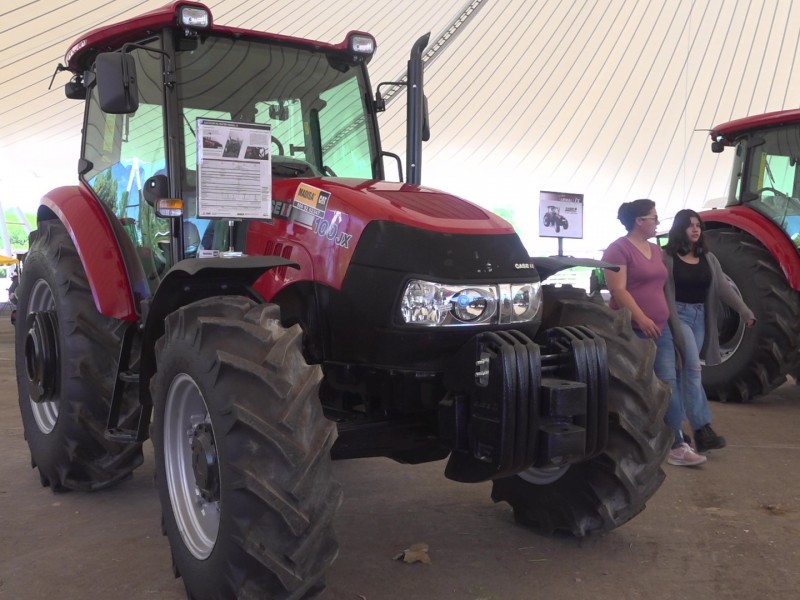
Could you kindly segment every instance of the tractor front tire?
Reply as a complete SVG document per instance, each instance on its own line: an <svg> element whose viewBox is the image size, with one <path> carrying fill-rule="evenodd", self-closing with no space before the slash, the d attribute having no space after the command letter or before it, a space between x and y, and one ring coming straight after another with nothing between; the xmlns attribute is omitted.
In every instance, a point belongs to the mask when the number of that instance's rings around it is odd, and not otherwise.
<svg viewBox="0 0 800 600"><path fill-rule="evenodd" d="M64 226L58 221L42 221L30 237L30 245L17 293L18 300L15 339L16 368L21 416L33 466L38 467L41 483L54 491L75 490L92 491L108 487L128 477L143 461L141 443L120 443L106 440L105 433L124 323L104 317L97 311L83 266L73 243Z"/></svg>
<svg viewBox="0 0 800 600"><path fill-rule="evenodd" d="M579 537L608 531L625 523L645 508L645 503L659 488L665 476L661 467L674 438L664 421L669 395L668 386L656 378L653 369L656 348L652 341L641 339L632 331L629 311L614 311L589 299L583 290L567 287L544 286L545 313L543 327L584 325L606 341L609 373L608 405L609 415L608 443L600 454L588 460L555 470L540 470L532 468L513 476L497 480L493 484L492 498L495 502L506 501L512 506L516 522L547 535L560 531Z"/></svg>
<svg viewBox="0 0 800 600"><path fill-rule="evenodd" d="M280 323L277 305L259 305L244 297L211 297L183 307L167 317L165 334L156 344L157 371L150 385L154 403L153 440L164 531L169 538L176 574L181 577L191 600L225 600L231 598L299 599L316 597L325 587L325 573L339 551L332 524L342 497L339 485L332 480L330 451L336 436L336 425L324 417L318 393L322 369L307 364L301 353L302 332L298 324L286 329Z"/></svg>
<svg viewBox="0 0 800 600"><path fill-rule="evenodd" d="M745 302L754 313L757 320L755 327L745 328L740 316L722 303L718 323L722 361L719 365L703 366L703 383L709 398L725 402L746 402L757 396L770 392L786 381L786 375L794 373L800 359L798 341L800 337L800 295L790 287L780 266L769 252L754 238L747 233L731 230L708 230L706 236L710 249L718 259L725 274L730 278Z"/></svg>

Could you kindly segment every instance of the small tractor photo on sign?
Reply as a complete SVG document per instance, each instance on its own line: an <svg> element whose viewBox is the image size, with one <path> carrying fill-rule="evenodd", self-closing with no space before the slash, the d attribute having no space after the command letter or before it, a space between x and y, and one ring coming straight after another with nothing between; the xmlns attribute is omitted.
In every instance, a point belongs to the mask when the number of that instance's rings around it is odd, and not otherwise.
<svg viewBox="0 0 800 600"><path fill-rule="evenodd" d="M547 211L543 218L543 223L545 227L554 227L557 233L562 229L568 229L568 220L560 214L560 210L558 207L552 206L548 206Z"/></svg>

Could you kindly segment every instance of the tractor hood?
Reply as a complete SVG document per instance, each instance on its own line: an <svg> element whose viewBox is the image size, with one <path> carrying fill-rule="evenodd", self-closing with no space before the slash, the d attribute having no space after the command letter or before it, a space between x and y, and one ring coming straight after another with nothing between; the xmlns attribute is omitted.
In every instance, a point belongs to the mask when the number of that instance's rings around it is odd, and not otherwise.
<svg viewBox="0 0 800 600"><path fill-rule="evenodd" d="M269 297L280 287L294 281L313 281L337 289L341 288L348 269L357 266L409 273L444 281L465 279L486 281L503 279L537 281L570 266L586 264L585 260L567 257L532 259L511 224L496 214L462 198L423 186L372 180L334 178L292 179L273 180L273 221L251 222L248 232L247 253L253 255L273 254L279 251L283 257L299 263L300 269L286 271L283 279L274 281L272 291L264 289L265 297ZM593 261L592 266L603 266Z"/></svg>
<svg viewBox="0 0 800 600"><path fill-rule="evenodd" d="M330 193L325 210L344 215L361 223L363 228L370 221L389 221L419 228L437 230L449 233L482 234L514 233L513 227L499 216L468 201L453 195L422 186L373 180L334 178L303 179L304 184ZM298 179L274 180L273 198L278 201L294 201L300 183Z"/></svg>

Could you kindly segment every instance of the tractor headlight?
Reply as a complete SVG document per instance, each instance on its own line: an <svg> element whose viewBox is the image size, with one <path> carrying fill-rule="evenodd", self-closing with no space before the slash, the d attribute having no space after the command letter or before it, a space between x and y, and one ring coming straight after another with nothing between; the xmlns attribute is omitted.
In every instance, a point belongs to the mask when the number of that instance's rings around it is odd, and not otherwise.
<svg viewBox="0 0 800 600"><path fill-rule="evenodd" d="M457 320L465 323L480 322L485 322L486 318L494 312L495 299L488 290L471 289L459 290L450 300L452 314Z"/></svg>
<svg viewBox="0 0 800 600"><path fill-rule="evenodd" d="M538 282L534 284L511 285L510 294L512 318L512 322L521 322L533 320L537 315L541 306L542 300L541 286Z"/></svg>
<svg viewBox="0 0 800 600"><path fill-rule="evenodd" d="M469 286L444 284L419 280L411 280L406 284L401 301L401 310L403 321L409 325L426 326L468 326L472 325L520 323L535 320L541 307L541 287L539 283L469 285Z"/></svg>

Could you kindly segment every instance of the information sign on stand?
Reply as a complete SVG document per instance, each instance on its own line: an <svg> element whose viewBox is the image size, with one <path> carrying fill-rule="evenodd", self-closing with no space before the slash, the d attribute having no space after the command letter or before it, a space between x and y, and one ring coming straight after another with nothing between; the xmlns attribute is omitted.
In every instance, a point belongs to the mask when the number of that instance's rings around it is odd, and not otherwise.
<svg viewBox="0 0 800 600"><path fill-rule="evenodd" d="M583 239L583 194L547 191L540 191L539 222L539 237L553 237L558 238L559 256L563 255L562 242L563 238Z"/></svg>
<svg viewBox="0 0 800 600"><path fill-rule="evenodd" d="M242 123L224 120L197 118L198 217L235 220L251 218L258 219L268 219L272 217L271 194L271 126L267 124Z"/></svg>

